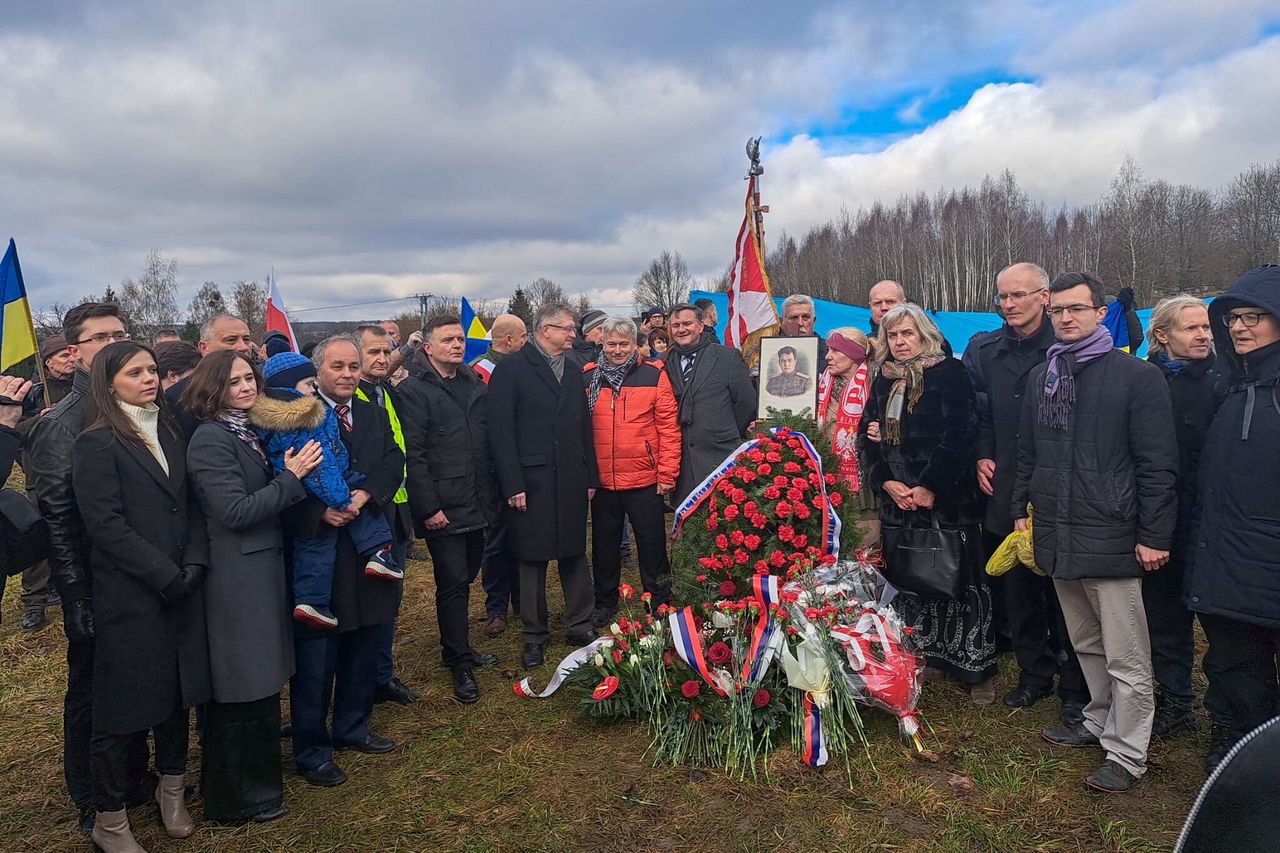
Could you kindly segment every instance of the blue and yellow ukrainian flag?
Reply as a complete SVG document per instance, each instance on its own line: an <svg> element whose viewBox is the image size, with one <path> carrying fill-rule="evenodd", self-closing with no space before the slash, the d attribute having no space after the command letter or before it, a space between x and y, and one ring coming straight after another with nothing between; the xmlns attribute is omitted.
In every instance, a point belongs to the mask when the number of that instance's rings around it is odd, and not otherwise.
<svg viewBox="0 0 1280 853"><path fill-rule="evenodd" d="M14 242L11 237L6 253L0 264L0 304L3 312L0 324L0 371L6 370L15 364L36 354L38 349L29 306Z"/></svg>
<svg viewBox="0 0 1280 853"><path fill-rule="evenodd" d="M468 363L486 352L490 342L489 332L484 326L464 296L461 300L460 320L466 336L466 353L464 357Z"/></svg>

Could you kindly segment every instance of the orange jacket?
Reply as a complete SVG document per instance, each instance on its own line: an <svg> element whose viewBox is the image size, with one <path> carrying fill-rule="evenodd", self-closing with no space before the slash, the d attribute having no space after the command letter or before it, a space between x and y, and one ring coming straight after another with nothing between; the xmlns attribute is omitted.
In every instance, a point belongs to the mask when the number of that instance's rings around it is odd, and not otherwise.
<svg viewBox="0 0 1280 853"><path fill-rule="evenodd" d="M592 418L601 488L618 491L663 485L674 486L679 473L681 450L681 435L678 419L678 405L669 379L660 361L641 361L626 375L616 401L612 388L606 383L602 385ZM589 386L597 364L593 362L584 366L584 383Z"/></svg>

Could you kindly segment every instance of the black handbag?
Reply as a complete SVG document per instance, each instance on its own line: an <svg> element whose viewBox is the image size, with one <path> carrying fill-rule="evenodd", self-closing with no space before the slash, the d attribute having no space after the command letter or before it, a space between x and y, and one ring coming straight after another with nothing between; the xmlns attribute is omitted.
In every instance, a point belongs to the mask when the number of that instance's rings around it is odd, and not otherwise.
<svg viewBox="0 0 1280 853"><path fill-rule="evenodd" d="M961 567L967 540L966 531L940 528L936 513L930 512L931 524L927 527L903 526L882 528L882 544L886 579L897 589L926 597L948 599L958 599L963 586Z"/></svg>
<svg viewBox="0 0 1280 853"><path fill-rule="evenodd" d="M5 575L16 575L37 564L48 555L49 536L47 524L36 508L24 495L9 489L0 489L0 584Z"/></svg>

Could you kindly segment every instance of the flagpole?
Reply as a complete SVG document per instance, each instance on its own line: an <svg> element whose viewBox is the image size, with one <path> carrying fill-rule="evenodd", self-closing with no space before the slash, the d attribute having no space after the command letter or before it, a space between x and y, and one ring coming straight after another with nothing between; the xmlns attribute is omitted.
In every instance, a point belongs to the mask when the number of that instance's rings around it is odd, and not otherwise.
<svg viewBox="0 0 1280 853"><path fill-rule="evenodd" d="M752 207L755 218L756 230L762 266L765 258L764 223L764 214L769 212L769 207L760 205L760 177L764 172L764 168L760 161L760 144L761 136L748 139L746 150L750 163L748 173L743 180L756 179L753 192Z"/></svg>
<svg viewBox="0 0 1280 853"><path fill-rule="evenodd" d="M52 407L47 378L45 370L44 360L38 349L35 355L37 370L41 382L44 401L44 407L46 410ZM32 326L33 335L35 334L34 323Z"/></svg>

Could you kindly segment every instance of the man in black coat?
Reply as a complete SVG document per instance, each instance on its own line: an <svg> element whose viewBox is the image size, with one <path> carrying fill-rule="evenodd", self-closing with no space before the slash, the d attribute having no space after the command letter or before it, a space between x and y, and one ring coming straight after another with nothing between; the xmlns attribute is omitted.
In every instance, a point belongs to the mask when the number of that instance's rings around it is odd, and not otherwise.
<svg viewBox="0 0 1280 853"><path fill-rule="evenodd" d="M384 626L394 620L399 598L398 582L369 574L349 535L340 530L330 606L339 623L335 633L322 633L300 626L296 628L295 650L296 670L290 690L294 756L299 773L311 784L321 786L341 785L347 778L332 759L333 747L377 754L393 750L395 744L370 732L369 725L374 703L377 660ZM360 511L384 513L389 524L394 522L394 497L403 480L405 457L397 445L386 413L376 405L355 398L361 363L361 351L351 338L340 336L324 340L315 349L317 395L339 416L341 439L349 452L349 469L364 475L363 485L353 490L350 509L334 511L312 496L290 510L290 529L314 532L322 524L343 529Z"/></svg>
<svg viewBox="0 0 1280 853"><path fill-rule="evenodd" d="M1014 529L1009 507L1016 470L1019 428L1029 371L1045 361L1045 354L1057 340L1047 316L1049 276L1036 264L1019 263L1002 270L996 277L997 301L1005 321L1003 328L973 336L962 358L976 393L979 426L977 475L980 488L988 497L984 527L987 552L991 553ZM1011 645L1020 670L1017 687L1002 700L1007 707L1029 707L1053 691L1056 672L1064 723L1079 724L1090 695L1066 629L1051 579L1024 568L1017 568L993 582L993 596L999 592Z"/></svg>
<svg viewBox="0 0 1280 853"><path fill-rule="evenodd" d="M455 697L464 704L477 701L480 692L472 670L478 662L469 640L469 586L479 572L487 528L496 520L498 504L488 444L486 385L473 369L464 364L466 337L459 317L437 315L424 326L421 353L398 388L407 451L409 507L417 532L425 539L432 558L436 589L436 608L443 662L452 671ZM485 656L485 663L497 662L492 656Z"/></svg>
<svg viewBox="0 0 1280 853"><path fill-rule="evenodd" d="M540 307L533 324L529 344L503 359L494 370L488 386L489 444L512 537L511 549L520 562L521 618L524 625L522 663L530 668L542 665L548 635L546 588L547 562L556 559L564 593L566 638L570 645L582 646L596 639L591 623L594 592L585 554L588 503L598 485L593 435L581 370L567 356L576 333L571 313L561 304Z"/></svg>
<svg viewBox="0 0 1280 853"><path fill-rule="evenodd" d="M1195 697L1191 678L1195 655L1193 617L1183 600L1185 570L1192 553L1197 459L1216 406L1216 387L1219 375L1213 366L1213 335L1205 302L1185 295L1164 299L1154 309L1148 334L1149 360L1160 369L1168 381L1179 453L1177 522L1169 566L1144 578L1143 594L1151 642L1153 669L1157 685L1157 706L1152 735L1163 738L1187 728L1197 728L1193 707Z"/></svg>
<svg viewBox="0 0 1280 853"><path fill-rule="evenodd" d="M678 402L681 431L681 455L680 472L673 495L677 501L683 501L744 439L756 413L756 392L745 364L737 351L703 339L701 311L693 305L683 304L672 308L669 327L673 337L673 344L665 359L665 366Z"/></svg>
<svg viewBox="0 0 1280 853"><path fill-rule="evenodd" d="M1209 762L1215 765L1237 740L1261 722L1280 712L1280 684L1277 680L1277 656L1280 651L1280 503L1275 490L1280 478L1280 266L1270 265L1248 271L1210 305L1209 314L1225 375L1218 409L1206 435L1198 462L1198 506L1187 588L1188 606L1198 614L1209 645L1203 663L1209 685L1205 700L1214 727Z"/></svg>
<svg viewBox="0 0 1280 853"><path fill-rule="evenodd" d="M94 814L89 754L92 725L92 681L94 666L94 634L92 584L89 549L72 482L72 449L85 424L90 365L97 354L112 342L129 339L115 303L84 303L68 311L64 318L64 337L77 364L72 391L49 412L37 419L26 441L28 473L39 510L48 524L50 539L49 563L52 581L62 600L64 631L67 637L67 689L64 700L64 774L71 798L81 813L81 830L87 834L92 828ZM148 800L156 781L147 769L149 755L145 736L136 740L130 758L135 783L127 798L130 806Z"/></svg>
<svg viewBox="0 0 1280 853"><path fill-rule="evenodd" d="M1176 520L1177 446L1168 391L1157 367L1114 350L1109 332L1100 324L1105 314L1103 284L1089 273L1066 273L1050 284L1050 316L1058 341L1047 353L1048 361L1030 372L1020 431L1018 462L1010 509L1017 529L1027 529L1028 500L1033 506L1035 563L1053 579L1068 630L1092 697L1084 710L1085 722L1045 731L1046 740L1064 746L1102 745L1107 760L1085 780L1089 787L1105 792L1128 791L1145 772L1154 708L1149 636L1141 596L1141 577L1167 564Z"/></svg>

